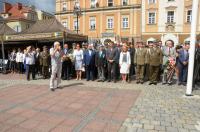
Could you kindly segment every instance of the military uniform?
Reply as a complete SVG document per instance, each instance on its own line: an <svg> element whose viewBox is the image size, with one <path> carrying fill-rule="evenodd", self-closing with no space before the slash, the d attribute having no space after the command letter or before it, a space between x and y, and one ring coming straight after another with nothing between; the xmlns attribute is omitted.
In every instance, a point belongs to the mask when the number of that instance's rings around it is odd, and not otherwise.
<svg viewBox="0 0 200 132"><path fill-rule="evenodd" d="M157 47L155 49L154 47L150 49L149 55L148 59L149 57L149 61L150 69L149 68L150 73L149 74L150 84L157 84L157 80L159 73L160 66L162 63L162 53L161 49Z"/></svg>
<svg viewBox="0 0 200 132"><path fill-rule="evenodd" d="M45 79L49 77L49 70L50 60L50 56L48 52L44 52L44 50L41 54L41 58L42 70L43 79L44 77Z"/></svg>
<svg viewBox="0 0 200 132"><path fill-rule="evenodd" d="M136 73L137 83L143 83L144 81L144 69L145 65L147 62L147 52L146 48L137 48L135 54L134 58L134 62L136 65Z"/></svg>

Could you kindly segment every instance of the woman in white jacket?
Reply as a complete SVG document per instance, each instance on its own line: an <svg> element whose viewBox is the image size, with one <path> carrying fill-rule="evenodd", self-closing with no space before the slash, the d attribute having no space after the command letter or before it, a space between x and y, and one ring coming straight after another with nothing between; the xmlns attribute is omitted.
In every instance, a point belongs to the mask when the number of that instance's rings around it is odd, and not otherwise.
<svg viewBox="0 0 200 132"><path fill-rule="evenodd" d="M120 54L120 58L119 62L120 68L120 72L122 77L122 81L125 82L126 82L127 76L128 75L130 70L131 60L130 53L128 52L128 48L126 44L123 44L122 50Z"/></svg>

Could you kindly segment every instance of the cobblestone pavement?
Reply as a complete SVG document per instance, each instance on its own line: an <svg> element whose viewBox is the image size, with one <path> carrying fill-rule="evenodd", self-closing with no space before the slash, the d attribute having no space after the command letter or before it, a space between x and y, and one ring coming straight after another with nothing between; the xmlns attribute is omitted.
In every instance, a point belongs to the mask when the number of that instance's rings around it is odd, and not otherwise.
<svg viewBox="0 0 200 132"><path fill-rule="evenodd" d="M62 82L62 89L58 89L53 93L48 90L48 86L49 80L42 80L26 81L22 75L0 75L0 131L17 132L28 132L26 131L41 132L52 131L58 132L62 131L65 132L72 131L76 132L80 131L93 132L99 131L100 132L110 132L112 131L127 132L198 132L199 126L198 121L200 121L200 96L200 90L197 90L192 93L197 96L189 98L184 96L186 87L173 85L174 86L164 86L160 85L154 86L148 86L148 84L141 85L137 85L134 81L130 84L118 83L112 83L86 82L85 80L79 81L71 80Z"/></svg>

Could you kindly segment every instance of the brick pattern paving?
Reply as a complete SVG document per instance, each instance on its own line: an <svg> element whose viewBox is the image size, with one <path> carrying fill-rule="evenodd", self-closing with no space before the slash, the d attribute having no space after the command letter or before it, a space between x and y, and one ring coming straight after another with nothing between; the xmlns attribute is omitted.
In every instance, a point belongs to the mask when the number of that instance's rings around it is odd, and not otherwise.
<svg viewBox="0 0 200 132"><path fill-rule="evenodd" d="M73 86L65 87L61 89L58 89L54 92L50 92L47 85L32 85L28 84L26 85L16 85L5 88L0 90L0 131L2 132L6 131L11 132L58 132L79 131L96 132L100 131L111 132L115 132L119 130L124 120L128 117L128 113L140 93L139 91L128 90L110 89L87 87Z"/></svg>
<svg viewBox="0 0 200 132"><path fill-rule="evenodd" d="M51 128L53 123L46 122L41 125L39 130L46 131L42 129L49 129L55 132L64 131L62 132L75 131L104 131L108 132L112 131L127 132L199 132L200 112L200 90L194 90L193 94L198 96L190 98L183 97L186 87L176 85L168 86L159 84L156 86L149 86L147 82L142 85L137 85L134 81L129 84L120 83L94 82L91 81L87 82L83 80L79 81L71 80L62 82L63 90L58 90L52 95L47 91L49 80L40 79L35 81L27 81L23 79L19 81L17 74L13 77L7 75L0 75L0 88L0 93L9 89L18 84L19 88L21 86L34 87L34 89L45 87L43 93L41 92L34 96L34 98L27 98L28 102L21 101L17 101L18 105L13 107L13 103L0 99L0 110L5 110L0 113L0 120L6 120L17 114L6 113L12 109L20 107L19 112L21 108L30 110L27 112L22 112L24 117L33 119L28 122L24 121L25 124L16 125L12 126L12 124L4 122L0 123L0 130L19 131L29 131L41 124L41 118L46 118L41 116L43 113L48 114L50 111L51 115L61 118L62 117L65 119L55 119L55 121L64 120L53 128ZM105 92L102 100L97 98L93 99L88 99L92 105L88 108L87 102L84 98L77 104L69 104L68 100L75 101L75 99L80 93L74 98L69 97L64 99L68 101L57 99L61 97L56 93L70 94L72 91L66 93L65 90L70 88L74 90L79 89L78 91L82 93L88 91L103 91ZM115 106L117 104L111 104L109 109L109 104L112 102L117 103L117 98L112 98L119 93L123 93L124 91L128 92L132 95L137 94L137 91L141 91L140 96L132 106L127 110L128 104L123 104L127 106L125 107L122 105L116 109L115 113L121 113L119 114L114 114ZM53 98L48 104L39 105L37 101L44 101L41 97L51 96ZM74 109L82 108L84 103L85 109L74 112ZM25 118L16 118L15 120L23 121ZM63 110L64 105L69 105L69 108ZM128 111L128 116L124 117L127 111ZM95 100L100 102L96 103L95 104ZM46 123L50 124L49 128ZM55 107L50 106L56 104ZM124 121L120 121L123 117ZM98 94L94 97L99 97ZM5 80L1 79L2 76ZM127 99L126 101L132 101ZM35 106L33 108L29 106ZM119 125L123 122L121 126ZM27 128L22 126L27 126ZM16 96L16 100L18 100Z"/></svg>

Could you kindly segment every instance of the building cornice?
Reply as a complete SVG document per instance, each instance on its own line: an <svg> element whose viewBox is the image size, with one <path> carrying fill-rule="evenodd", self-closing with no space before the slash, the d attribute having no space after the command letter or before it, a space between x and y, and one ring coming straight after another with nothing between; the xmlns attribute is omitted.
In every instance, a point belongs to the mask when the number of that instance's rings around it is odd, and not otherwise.
<svg viewBox="0 0 200 132"><path fill-rule="evenodd" d="M91 8L84 8L86 9L82 8L81 9L82 14L83 13L92 12L105 11L118 10L133 9L140 9L141 8L141 4L133 4L135 5L120 6L106 7ZM72 10L68 10L66 11L56 12L55 15L69 14L73 14L75 12Z"/></svg>

